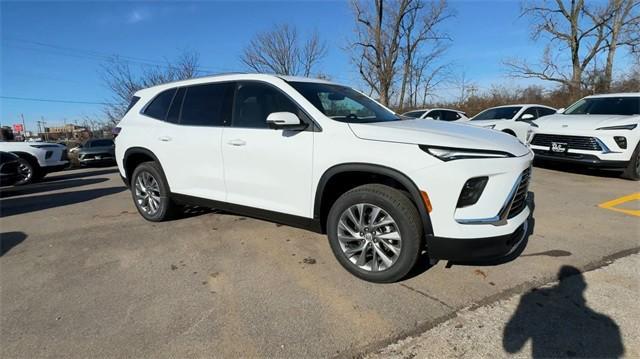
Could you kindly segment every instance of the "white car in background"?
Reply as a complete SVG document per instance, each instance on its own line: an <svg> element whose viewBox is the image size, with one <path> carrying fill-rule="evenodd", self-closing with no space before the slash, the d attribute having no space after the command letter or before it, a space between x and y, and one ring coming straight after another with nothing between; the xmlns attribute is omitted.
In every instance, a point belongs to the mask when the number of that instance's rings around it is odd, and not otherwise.
<svg viewBox="0 0 640 359"><path fill-rule="evenodd" d="M519 104L494 107L485 110L470 119L469 124L504 132L517 137L521 142L526 143L528 135L531 131L533 121L537 120L538 118L550 115L556 113L556 109L547 106L534 104Z"/></svg>
<svg viewBox="0 0 640 359"><path fill-rule="evenodd" d="M13 153L19 157L19 178L15 185L24 185L43 178L46 174L64 169L68 166L67 151L66 146L52 143L38 142L20 142L0 141L0 151Z"/></svg>
<svg viewBox="0 0 640 359"><path fill-rule="evenodd" d="M458 121L467 121L469 120L465 113L461 111L451 109L435 108L433 109L422 109L410 111L402 114L402 116L419 119L431 119L445 121L449 122Z"/></svg>
<svg viewBox="0 0 640 359"><path fill-rule="evenodd" d="M591 167L611 168L624 170L623 177L636 180L640 180L640 155L639 151L640 133L640 92L588 96L578 101L560 113L537 121L530 142L536 158L540 159L581 164Z"/></svg>

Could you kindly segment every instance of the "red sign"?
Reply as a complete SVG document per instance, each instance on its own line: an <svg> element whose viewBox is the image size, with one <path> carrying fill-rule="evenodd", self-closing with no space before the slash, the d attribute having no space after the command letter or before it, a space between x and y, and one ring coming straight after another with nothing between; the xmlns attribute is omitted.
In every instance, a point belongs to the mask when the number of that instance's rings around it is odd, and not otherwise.
<svg viewBox="0 0 640 359"><path fill-rule="evenodd" d="M24 129L23 124L13 124L13 128L14 132L20 132L20 133L24 131Z"/></svg>

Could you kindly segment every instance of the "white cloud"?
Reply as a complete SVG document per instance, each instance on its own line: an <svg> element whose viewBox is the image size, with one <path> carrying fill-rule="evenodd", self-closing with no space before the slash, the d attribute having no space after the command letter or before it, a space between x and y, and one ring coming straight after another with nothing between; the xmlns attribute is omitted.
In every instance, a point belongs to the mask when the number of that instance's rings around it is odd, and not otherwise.
<svg viewBox="0 0 640 359"><path fill-rule="evenodd" d="M151 14L147 11L139 9L135 9L128 13L126 21L130 24L134 24L147 20L151 18Z"/></svg>

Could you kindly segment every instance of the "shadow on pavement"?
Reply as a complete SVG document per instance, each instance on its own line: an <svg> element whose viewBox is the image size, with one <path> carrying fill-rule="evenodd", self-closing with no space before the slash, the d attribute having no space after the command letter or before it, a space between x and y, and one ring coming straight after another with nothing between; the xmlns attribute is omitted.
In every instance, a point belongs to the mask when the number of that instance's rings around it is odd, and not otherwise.
<svg viewBox="0 0 640 359"><path fill-rule="evenodd" d="M0 256L3 256L13 248L25 240L27 236L24 232L16 231L6 232L0 233Z"/></svg>
<svg viewBox="0 0 640 359"><path fill-rule="evenodd" d="M528 340L532 340L532 358L557 358L561 357L596 358L611 358L620 357L624 352L624 347L618 325L610 318L589 308L584 297L584 292L587 286L584 278L577 268L570 266L563 266L558 273L559 284L549 288L534 289L522 296L517 309L505 327L503 335L503 347L507 353L516 353L520 351Z"/></svg>
<svg viewBox="0 0 640 359"><path fill-rule="evenodd" d="M58 207L74 204L125 191L127 187L121 186L116 187L112 187L60 193L6 199L1 202L0 218Z"/></svg>
<svg viewBox="0 0 640 359"><path fill-rule="evenodd" d="M74 179L62 181L54 181L35 183L24 186L18 186L3 188L0 192L0 198L6 198L20 195L33 194L50 191L95 184L107 181L109 180L106 178L93 178L89 179Z"/></svg>
<svg viewBox="0 0 640 359"><path fill-rule="evenodd" d="M51 174L44 178L43 182L49 182L54 181L71 179L89 177L110 174L114 173L118 173L118 167L111 167L113 168L104 169L89 171L82 171L74 173L67 173L67 171L61 172L56 172L55 174ZM74 168L70 170L75 170Z"/></svg>
<svg viewBox="0 0 640 359"><path fill-rule="evenodd" d="M609 170L593 168L586 167L568 163L559 163L550 161L538 160L534 160L534 166L551 170L566 172L591 176L598 177L616 178L620 178L623 170Z"/></svg>

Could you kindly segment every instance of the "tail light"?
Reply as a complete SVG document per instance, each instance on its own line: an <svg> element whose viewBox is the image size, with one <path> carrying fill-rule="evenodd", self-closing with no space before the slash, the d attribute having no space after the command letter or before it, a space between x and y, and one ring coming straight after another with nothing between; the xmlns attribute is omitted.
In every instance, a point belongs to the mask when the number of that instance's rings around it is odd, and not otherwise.
<svg viewBox="0 0 640 359"><path fill-rule="evenodd" d="M112 134L114 139L119 135L122 129L123 128L118 127L114 127L112 130Z"/></svg>

